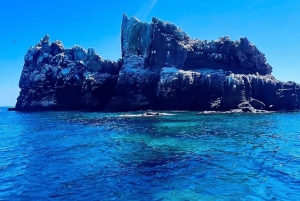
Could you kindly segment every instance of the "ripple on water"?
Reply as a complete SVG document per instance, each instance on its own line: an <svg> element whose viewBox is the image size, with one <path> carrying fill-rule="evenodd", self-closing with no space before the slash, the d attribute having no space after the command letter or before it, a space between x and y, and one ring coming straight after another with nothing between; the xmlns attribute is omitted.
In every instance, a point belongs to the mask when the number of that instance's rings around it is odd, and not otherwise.
<svg viewBox="0 0 300 201"><path fill-rule="evenodd" d="M72 112L43 112L29 113L7 112L1 109L0 118L0 200L44 200L50 198L56 200L70 199L75 200L181 200L234 200L238 199L255 200L299 200L300 142L300 125L296 122L300 117L299 113L245 114L224 114L196 115L192 112L183 112L146 118L133 113L134 118L130 118L124 113Z"/></svg>

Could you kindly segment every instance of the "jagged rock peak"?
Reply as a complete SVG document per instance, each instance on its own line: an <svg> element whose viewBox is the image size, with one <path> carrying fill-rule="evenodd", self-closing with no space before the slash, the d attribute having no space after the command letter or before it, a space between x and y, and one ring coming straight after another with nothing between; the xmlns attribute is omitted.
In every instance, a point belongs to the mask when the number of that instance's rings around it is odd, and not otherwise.
<svg viewBox="0 0 300 201"><path fill-rule="evenodd" d="M124 13L123 15L122 22L125 21L129 20L139 22L141 22L139 19L134 16L130 17L130 18Z"/></svg>
<svg viewBox="0 0 300 201"><path fill-rule="evenodd" d="M134 17L128 18L125 13L123 16L121 30L121 43L122 57L129 57L133 55L137 55L139 56L146 57L148 49L150 45L150 24L148 23L141 22L141 21Z"/></svg>
<svg viewBox="0 0 300 201"><path fill-rule="evenodd" d="M154 24L158 29L163 30L161 31L167 34L170 34L175 36L177 40L187 40L191 38L184 32L184 31L179 28L174 24L169 22L164 22L158 18L157 17L153 17L152 20L152 24Z"/></svg>
<svg viewBox="0 0 300 201"><path fill-rule="evenodd" d="M47 33L40 41L42 42L40 43L49 43L50 39L50 37Z"/></svg>
<svg viewBox="0 0 300 201"><path fill-rule="evenodd" d="M169 22L164 22L156 17L152 17L152 23L150 24L142 22L133 17L129 18L124 14L122 24L122 32L121 37L122 55L123 57L141 56L144 61L144 67L158 70L164 67L175 67L186 70L193 69L210 68L227 70L236 73L268 75L272 73L272 68L267 62L264 54L258 50L256 46L245 37L240 38L239 40L233 41L227 36L212 41L204 40L192 39L182 30Z"/></svg>
<svg viewBox="0 0 300 201"><path fill-rule="evenodd" d="M93 48L84 49L78 45L65 49L60 41L51 42L48 34L41 39L39 43L29 49L24 58L24 65L19 82L19 86L21 90L16 105L16 109L20 110L77 109L83 109L88 108L101 109L105 108L114 94L115 86L117 84L118 74L122 65L121 61L116 62L102 59Z"/></svg>

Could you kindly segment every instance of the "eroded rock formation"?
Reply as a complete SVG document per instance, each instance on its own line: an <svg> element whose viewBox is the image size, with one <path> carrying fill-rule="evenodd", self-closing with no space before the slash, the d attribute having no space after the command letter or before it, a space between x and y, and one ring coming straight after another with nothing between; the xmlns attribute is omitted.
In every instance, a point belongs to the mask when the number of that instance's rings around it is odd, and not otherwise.
<svg viewBox="0 0 300 201"><path fill-rule="evenodd" d="M213 41L191 39L188 35L173 24L153 18L151 24L142 22L133 17L129 19L125 14L122 19L121 34L122 58L117 62L102 59L92 48L85 50L77 46L70 49L64 49L60 41L49 42L49 36L45 36L36 46L29 49L25 57L25 62L21 76L19 85L21 89L16 106L16 110L65 109L83 109L120 111L158 109L195 110L223 110L240 109L244 111L255 112L259 110L294 110L300 107L298 99L300 95L300 86L293 82L283 82L276 80L271 74L273 69L267 62L264 54L259 51L256 46L245 37L233 42L229 37L222 37Z"/></svg>
<svg viewBox="0 0 300 201"><path fill-rule="evenodd" d="M104 109L114 95L115 88L117 83L119 71L122 65L121 61L115 62L107 60L103 60L100 56L95 53L94 49L90 48L87 51L78 46L68 49L64 49L60 41L49 42L49 36L47 35L35 46L30 48L25 56L25 61L20 80L18 85L21 89L20 94L17 100L16 109L21 110L40 110L57 109L61 110L84 109Z"/></svg>

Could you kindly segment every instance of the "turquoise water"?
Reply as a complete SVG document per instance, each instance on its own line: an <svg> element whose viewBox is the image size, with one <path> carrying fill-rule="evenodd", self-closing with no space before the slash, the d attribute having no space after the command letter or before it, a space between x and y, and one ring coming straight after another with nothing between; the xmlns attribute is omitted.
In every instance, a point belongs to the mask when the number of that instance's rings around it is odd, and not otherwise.
<svg viewBox="0 0 300 201"><path fill-rule="evenodd" d="M0 200L154 200L158 201L173 200L300 200L300 113L244 114L229 114L197 115L193 112L172 113L172 116L147 117L120 117L123 113L77 112L6 112L7 108L0 108Z"/></svg>

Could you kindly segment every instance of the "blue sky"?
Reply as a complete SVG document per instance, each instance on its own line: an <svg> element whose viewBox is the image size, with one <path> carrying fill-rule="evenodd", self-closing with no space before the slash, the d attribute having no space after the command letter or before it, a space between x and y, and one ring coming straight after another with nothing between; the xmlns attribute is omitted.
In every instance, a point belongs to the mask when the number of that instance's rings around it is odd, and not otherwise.
<svg viewBox="0 0 300 201"><path fill-rule="evenodd" d="M141 20L151 22L152 16L174 23L189 35L194 38L213 40L221 36L229 35L231 39L235 40L246 35L261 51L265 53L268 61L273 67L273 75L278 79L284 81L292 80L300 83L300 66L299 62L300 54L299 50L300 44L300 0L254 0L250 1L238 0L156 0L129 0L123 1L91 0L87 1L69 0L38 1L34 0L0 0L0 106L14 106L19 92L18 83L23 64L23 59L29 47L35 45L45 34L49 34L51 40L61 40L65 47L71 47L78 44L84 48L94 47L100 56L106 59L117 60L120 56L120 28L123 12L130 16L135 16Z"/></svg>

